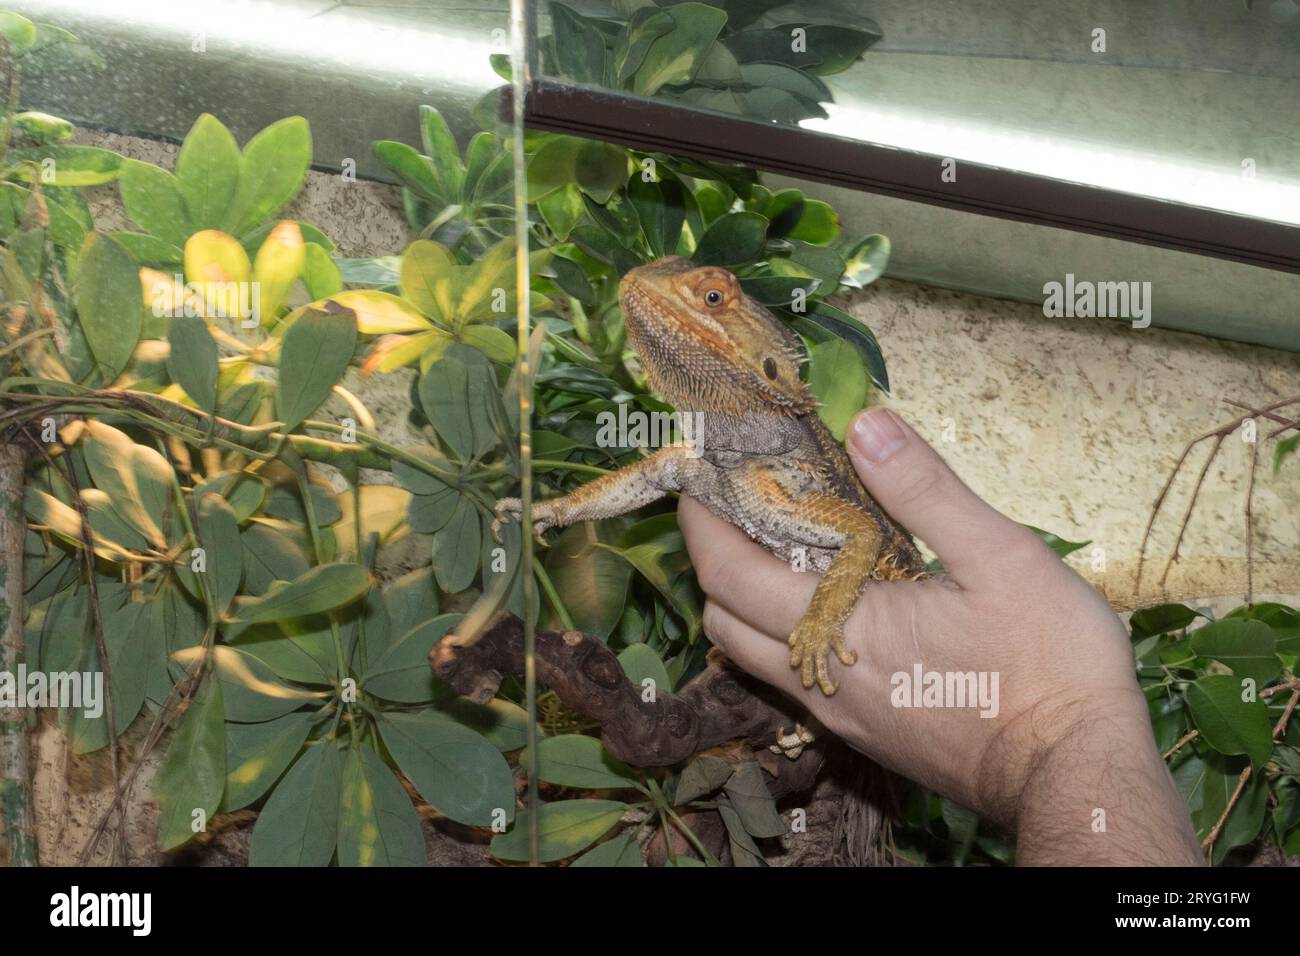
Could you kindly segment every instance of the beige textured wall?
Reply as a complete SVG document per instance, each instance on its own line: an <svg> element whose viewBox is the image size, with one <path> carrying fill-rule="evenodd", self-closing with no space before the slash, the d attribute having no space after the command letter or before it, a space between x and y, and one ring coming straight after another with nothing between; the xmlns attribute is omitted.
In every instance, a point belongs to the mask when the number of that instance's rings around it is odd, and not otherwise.
<svg viewBox="0 0 1300 956"><path fill-rule="evenodd" d="M1037 307L886 280L842 302L876 331L886 354L895 391L890 402L936 445L961 476L980 494L1015 518L1074 540L1091 539L1104 551L1105 571L1094 571L1092 546L1071 560L1120 606L1132 606L1136 551L1150 506L1184 442L1233 416L1224 397L1258 405L1300 393L1300 356L1104 320L1045 318ZM1234 436L1209 474L1167 593L1172 599L1238 598L1245 590L1245 543L1242 517L1248 448ZM43 721L35 749L42 860L70 864L108 804L107 754L73 758L49 720ZM397 253L408 239L395 189L374 183L346 183L315 172L291 212L322 227L346 257ZM1273 478L1270 444L1263 447L1256 489L1256 591L1300 595L1300 460ZM409 373L347 381L376 414L382 430L399 443L418 442L405 420ZM1200 458L1174 488L1152 544L1155 558L1140 604L1160 599L1157 583ZM83 132L79 138L171 168L175 147L127 137ZM130 846L134 862L152 861L156 806L133 800ZM93 209L103 228L128 228L111 187L99 191ZM427 545L413 535L388 560L398 568L418 560ZM137 783L136 794L146 794L155 768L152 760ZM126 743L127 764L141 731L137 723Z"/></svg>
<svg viewBox="0 0 1300 956"><path fill-rule="evenodd" d="M885 352L893 388L890 404L904 414L975 490L1012 517L1071 539L1095 542L1070 560L1119 606L1244 595L1246 546L1244 508L1251 450L1240 431L1227 439L1208 473L1166 590L1158 585L1197 475L1209 451L1208 442L1198 447L1175 482L1154 530L1141 594L1133 592L1138 550L1151 508L1180 451L1189 440L1235 418L1226 398L1259 407L1300 393L1300 355L1101 319L1048 319L1038 307L886 280L851 298L850 311L873 327ZM1261 443L1253 503L1256 593L1300 594L1300 459L1272 475L1273 442ZM1259 428L1261 441L1273 426Z"/></svg>

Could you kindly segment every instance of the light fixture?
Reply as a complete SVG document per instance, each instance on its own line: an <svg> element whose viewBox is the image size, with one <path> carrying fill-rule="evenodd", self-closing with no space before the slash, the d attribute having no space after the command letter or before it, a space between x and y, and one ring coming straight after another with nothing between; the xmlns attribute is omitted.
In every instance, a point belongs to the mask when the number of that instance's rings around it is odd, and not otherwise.
<svg viewBox="0 0 1300 956"><path fill-rule="evenodd" d="M247 53L262 59L285 61L327 70L333 63L341 71L423 82L488 89L501 82L489 66L489 53L507 50L508 38L504 14L501 28L480 35L447 32L441 24L380 21L370 9L332 4L260 0L27 0L16 7L30 19L77 19L89 27L97 25L119 32L126 29L153 43L162 39L195 51L195 55ZM84 40L93 41L93 35L82 35Z"/></svg>
<svg viewBox="0 0 1300 956"><path fill-rule="evenodd" d="M1230 169L1102 143L1038 135L1023 129L999 128L950 117L922 115L859 102L825 104L829 118L804 120L803 127L866 142L1009 170L1289 224L1300 224L1300 184L1264 177L1249 163Z"/></svg>

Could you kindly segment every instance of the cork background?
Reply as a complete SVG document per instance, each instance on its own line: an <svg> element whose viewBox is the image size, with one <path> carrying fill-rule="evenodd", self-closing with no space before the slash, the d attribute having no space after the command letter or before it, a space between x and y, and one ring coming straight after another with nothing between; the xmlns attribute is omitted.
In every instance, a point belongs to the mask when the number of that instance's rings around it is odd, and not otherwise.
<svg viewBox="0 0 1300 956"><path fill-rule="evenodd" d="M885 352L894 392L886 400L931 441L974 490L1012 517L1072 540L1093 542L1068 560L1122 609L1170 599L1230 608L1247 592L1245 505L1251 447L1239 431L1228 437L1207 474L1176 563L1162 588L1159 581L1209 443L1199 446L1175 482L1153 534L1143 589L1134 591L1138 549L1153 503L1186 442L1236 417L1226 398L1257 407L1300 394L1300 355L1101 319L1048 319L1039 307L886 279L837 302L873 328ZM47 715L33 740L41 859L47 864L72 864L111 801L107 753L74 757ZM409 239L396 188L314 172L288 215L320 225L347 258L399 253ZM1300 598L1300 459L1272 474L1271 424L1262 424L1254 488L1254 587L1256 598ZM385 437L402 445L421 441L406 422L411 372L345 381L372 410ZM157 807L148 798L157 752L142 768L128 804L128 854L133 863L161 862L154 846ZM78 140L172 168L176 146L117 135L80 131ZM110 186L93 196L95 220L105 229L130 228ZM395 571L415 565L428 544L411 534L384 558ZM123 738L123 759L128 767L145 730L140 719ZM481 861L455 843L446 839L446 862ZM221 832L206 835L209 863L223 861ZM240 831L239 819L221 823L230 834ZM92 861L108 863L107 844Z"/></svg>

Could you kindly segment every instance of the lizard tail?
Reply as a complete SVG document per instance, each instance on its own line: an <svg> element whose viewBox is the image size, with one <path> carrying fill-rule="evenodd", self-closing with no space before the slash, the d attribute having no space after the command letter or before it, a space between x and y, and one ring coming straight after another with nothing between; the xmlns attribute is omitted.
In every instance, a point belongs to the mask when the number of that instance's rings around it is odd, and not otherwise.
<svg viewBox="0 0 1300 956"><path fill-rule="evenodd" d="M834 861L836 865L857 867L892 865L894 858L891 849L892 836L889 822L897 816L899 785L898 778L858 753L843 748L834 771L843 788L839 813L836 820L834 838Z"/></svg>

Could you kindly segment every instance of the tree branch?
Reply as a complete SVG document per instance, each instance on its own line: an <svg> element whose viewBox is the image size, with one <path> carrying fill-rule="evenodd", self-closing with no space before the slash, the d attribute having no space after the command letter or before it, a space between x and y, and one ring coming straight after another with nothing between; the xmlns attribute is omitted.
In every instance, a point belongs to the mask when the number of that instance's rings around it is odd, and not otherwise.
<svg viewBox="0 0 1300 956"><path fill-rule="evenodd" d="M536 662L539 681L552 689L565 705L600 724L605 748L615 757L634 766L671 766L703 750L737 739L766 748L778 731L804 719L803 710L757 680L730 667L711 660L706 670L675 694L663 688L645 689L626 678L616 654L598 639L573 631L562 632L536 630ZM443 639L429 654L434 674L474 701L485 702L495 694L505 674L523 672L523 621L508 612L499 612L476 641L462 644L454 633ZM799 768L802 776L807 767L822 760L819 751L813 761ZM802 764L803 756L795 761L780 759L779 764Z"/></svg>

